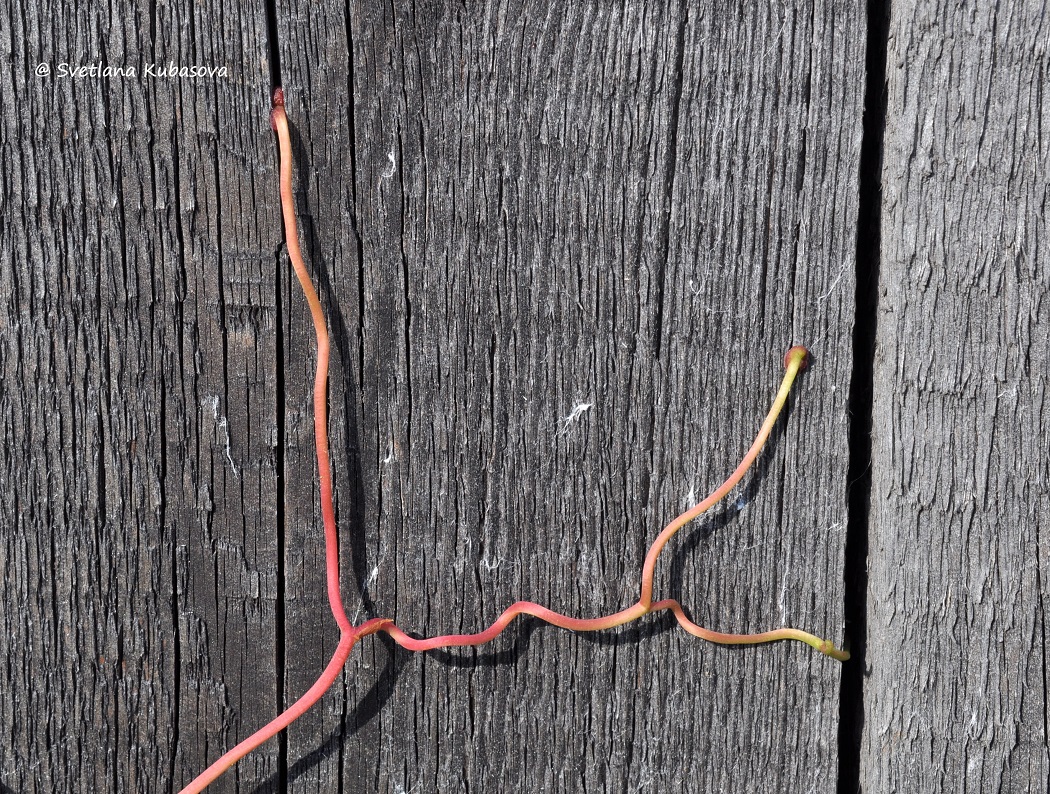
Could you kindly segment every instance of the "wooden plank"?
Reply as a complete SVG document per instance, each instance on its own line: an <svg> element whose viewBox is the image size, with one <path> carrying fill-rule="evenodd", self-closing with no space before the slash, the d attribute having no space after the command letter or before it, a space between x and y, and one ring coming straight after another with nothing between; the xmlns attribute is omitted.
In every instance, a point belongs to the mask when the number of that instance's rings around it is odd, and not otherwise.
<svg viewBox="0 0 1050 794"><path fill-rule="evenodd" d="M873 462L866 695L860 781L865 791L1033 791L1050 787L1046 726L1045 611L1047 566L1048 452L1046 377L1050 331L1050 276L1045 260L1048 153L1045 55L1050 22L1036 4L1017 2L965 6L935 2L893 3L888 63L888 107L883 174L882 271L875 368Z"/></svg>
<svg viewBox="0 0 1050 794"><path fill-rule="evenodd" d="M615 10L603 4L501 2L470 13L445 3L386 6L353 2L344 10L278 3L277 34L291 121L297 133L303 240L330 310L338 358L332 389L335 466L349 612L393 616L407 630L429 634L480 629L516 598L533 599L576 616L617 611L636 599L643 553L663 523L723 479L747 447L780 379L782 354L795 341L811 345L818 363L802 380L790 418L758 470L728 507L678 541L658 570L657 592L680 597L701 624L740 631L797 624L840 641L855 230L865 32L857 5L819 2L804 9L683 4ZM696 791L740 788L745 782L783 791L837 775L838 666L799 645L728 651L698 642L658 618L637 628L585 637L525 624L479 651L414 656L370 640L350 659L345 687L289 733L289 790L330 791L337 776L346 790ZM311 364L301 299L288 294L286 700L301 694L327 660L336 636L325 598L306 406Z"/></svg>
<svg viewBox="0 0 1050 794"><path fill-rule="evenodd" d="M7 627L0 648L0 668L6 671L0 717L0 782L5 791L164 791L184 782L235 737L269 719L276 705L276 432L274 252L280 239L268 105L265 20L213 2L86 9L46 4L3 4L0 30L12 67L0 74L3 173L0 292L0 494L0 568L5 580L0 606ZM275 773L276 746L241 766L240 782L249 788ZM227 67L226 77L178 79L157 74L170 65ZM134 76L62 76L61 65L135 68ZM50 78L34 74L41 61L51 66Z"/></svg>

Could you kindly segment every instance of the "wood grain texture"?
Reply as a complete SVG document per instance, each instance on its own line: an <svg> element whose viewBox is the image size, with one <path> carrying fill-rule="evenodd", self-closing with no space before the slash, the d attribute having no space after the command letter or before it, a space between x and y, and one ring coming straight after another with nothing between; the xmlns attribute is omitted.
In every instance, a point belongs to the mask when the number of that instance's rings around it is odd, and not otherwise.
<svg viewBox="0 0 1050 794"><path fill-rule="evenodd" d="M666 520L719 483L747 447L780 379L782 354L795 341L812 345L818 363L802 382L790 419L737 501L679 540L658 569L657 593L680 597L701 624L740 631L797 624L840 640L847 453L846 433L864 31L856 5L818 3L807 9L726 10L720 4L612 11L606 4L502 3L467 11L443 2L390 6L350 2L347 11L278 3L282 74L299 148L297 193L305 243L331 313L337 360L332 389L334 449L349 612L393 616L408 630L428 634L481 629L516 598L532 599L574 615L599 616L636 599L644 550ZM523 623L487 648L416 657L371 640L351 657L344 688L289 732L289 790L461 791L735 790L754 784L782 790L835 777L839 668L801 646L779 645L743 651L706 646L656 617L635 628L585 637ZM337 638L325 600L307 413L311 346L295 290L288 305L286 699L294 698L312 682Z"/></svg>
<svg viewBox="0 0 1050 794"><path fill-rule="evenodd" d="M390 615L416 633L478 630L519 597L583 617L613 612L637 598L643 552L665 522L721 482L747 448L780 380L785 349L806 342L816 355L770 448L734 501L675 542L657 571L657 594L678 597L700 624L745 632L792 624L841 641L847 409L864 47L862 12L855 3L817 2L804 9L676 3L618 11L605 3L498 3L468 11L441 2L389 7L353 2L338 10L278 2L276 32L294 132L303 245L333 331L332 431L347 606L352 616ZM0 650L7 696L0 699L0 791L172 791L306 690L337 639L325 598L309 404L314 348L281 245L274 145L268 125L268 45L264 15L207 1L77 11L6 3L0 9L0 49L15 67L1 73L0 275L0 613L9 621ZM835 779L839 666L798 644L731 650L702 644L656 616L633 628L583 637L525 622L485 649L413 656L372 639L354 652L341 691L215 786L215 791L603 791L790 790ZM136 79L36 78L39 62L138 66ZM227 65L224 80L145 80L143 65Z"/></svg>
<svg viewBox="0 0 1050 794"><path fill-rule="evenodd" d="M143 4L92 10L5 2L0 27L6 69L0 74L3 190L0 217L0 450L0 611L6 626L0 645L5 697L0 698L0 790L16 792L165 791L184 781L233 738L269 718L276 705L276 384L274 267L280 232L268 104L265 20L210 3ZM226 79L175 80L146 74L172 64L228 67ZM241 783L263 782L275 771L276 745L242 765ZM61 65L135 68L135 77L61 76ZM34 74L41 61L51 65L50 78Z"/></svg>
<svg viewBox="0 0 1050 794"><path fill-rule="evenodd" d="M868 652L861 782L866 792L1036 791L1050 786L1046 726L1045 614L1047 570L1048 458L1046 377L1050 320L1046 209L1050 166L1047 54L1050 31L1045 7L1019 1L965 7L937 2L894 2L889 43L887 123L883 175L883 256L875 376Z"/></svg>

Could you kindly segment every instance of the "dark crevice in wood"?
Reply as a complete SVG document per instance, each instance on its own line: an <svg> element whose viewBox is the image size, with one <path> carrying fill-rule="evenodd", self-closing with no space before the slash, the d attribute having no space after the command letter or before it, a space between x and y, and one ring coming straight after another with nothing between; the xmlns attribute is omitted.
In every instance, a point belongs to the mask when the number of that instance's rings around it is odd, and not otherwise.
<svg viewBox="0 0 1050 794"><path fill-rule="evenodd" d="M179 753L182 663L181 640L179 613L178 563L177 558L178 540L176 527L172 525L168 541L170 588L170 596L169 607L171 615L173 636L172 643L172 654L173 686L171 746L168 768L169 777L172 786L177 785L177 761ZM162 378L159 393L160 408L159 425L161 449L159 479L160 495L159 522L163 532L167 535L168 517L166 508L167 500L167 456L169 440L167 430L167 385Z"/></svg>
<svg viewBox="0 0 1050 794"><path fill-rule="evenodd" d="M284 362L284 326L281 270L283 265L280 247L275 254L275 280L274 295L276 336L275 357L275 403L276 433L274 462L276 486L276 561L275 648L276 706L279 714L284 708L285 670L286 651L285 646L285 604L286 582L285 559L286 538L285 493L286 484L285 473L286 410L284 385L286 376ZM287 779L287 733L282 731L279 737L278 768L278 791L285 791Z"/></svg>
<svg viewBox="0 0 1050 794"><path fill-rule="evenodd" d="M654 358L658 360L661 355L665 281L670 253L670 227L676 174L680 108L683 90L686 28L688 24L688 6L682 8L677 33L674 70L673 101L671 106L668 127L670 137L667 149L664 174L664 204L662 216L660 220L660 247L659 272L656 276L656 310L653 333Z"/></svg>
<svg viewBox="0 0 1050 794"><path fill-rule="evenodd" d="M362 603L361 612L368 617L376 616L374 602L367 587L368 577L366 535L365 488L361 462L362 441L357 418L364 413L365 358L366 274L363 241L359 226L358 185L358 157L356 126L355 56L351 9L348 1L344 7L344 20L347 45L347 63L350 102L348 111L349 123L351 182L351 230L357 257L358 312L355 331L353 336L338 302L333 298L330 303L329 320L343 370L336 376L343 378L344 412L346 427L344 438L347 473L351 496L346 529L341 536L349 542L354 579ZM329 295L335 291L323 270L319 269L318 280ZM358 379L354 382L351 349L351 343L356 349ZM319 259L321 251L315 238L310 238L311 249ZM344 514L340 509L339 518L342 527Z"/></svg>
<svg viewBox="0 0 1050 794"><path fill-rule="evenodd" d="M890 8L890 0L869 0L867 10L868 19L865 102L859 181L859 204L857 229L855 319L853 335L853 368L849 397L848 525L844 559L845 635L852 657L843 667L840 694L839 755L838 794L853 794L860 791L860 768L866 652L867 568L871 482L873 383L881 245L881 175L886 114L886 71Z"/></svg>
<svg viewBox="0 0 1050 794"><path fill-rule="evenodd" d="M114 382L108 334L107 309L113 311L116 307L107 305L103 292L101 267L97 285L99 321L97 338L99 358L102 372L99 381L97 431L98 449L96 486L98 490L98 502L95 537L97 549L101 552L109 546L106 534L109 530L107 498L108 494L107 470L111 446L106 434L108 424L111 429L113 413L109 389ZM120 165L114 155L114 144L105 146L113 192L114 224L118 230L121 270L124 287L129 283L127 245L127 229L121 185ZM109 724L112 728L112 735L108 737L109 747L121 747L122 720L119 695L114 691L110 702L112 707ZM56 587L58 572L55 568L57 549L52 535L50 551L51 555L51 576L53 599L52 613L56 628L61 625L57 608L59 602ZM114 577L111 572L103 578L100 559L95 562L99 568L96 573L97 581L109 583L103 603L108 618L113 614ZM120 764L107 756L106 765L112 790L120 790ZM113 116L108 92L102 92L104 130L113 130ZM121 639L118 628L116 639L116 656L114 669L121 669ZM107 49L103 43L100 53L100 61L104 69L110 66ZM111 450L115 458L119 454L114 445ZM113 303L118 304L118 295L113 294Z"/></svg>
<svg viewBox="0 0 1050 794"><path fill-rule="evenodd" d="M276 494L276 582L275 623L275 649L276 708L278 713L284 710L286 673L285 620L286 571L285 566L286 533L285 520L285 452L286 429L285 424L286 408L284 355L285 351L282 281L281 274L283 265L280 245L275 253L274 270L275 344L275 413L276 433L274 459ZM264 0L271 97L275 88L282 86L280 66L280 50L276 4L275 0ZM288 769L287 733L282 731L278 737L277 774L276 789L279 793L287 791ZM277 151L275 138L275 169L277 166Z"/></svg>
<svg viewBox="0 0 1050 794"><path fill-rule="evenodd" d="M363 409L361 385L364 381L364 321L365 311L363 247L358 222L355 62L351 6L348 0L343 5L343 26L346 39L346 84L348 88L347 125L350 147L350 231L353 236L358 268L358 313L355 339L351 335L326 268L322 267L323 253L318 234L311 234L307 241L312 261L316 262L318 285L329 298L328 320L340 366L330 376L329 391L341 395L344 420L343 448L349 499L336 499L336 523L340 529L340 548L348 543L354 586L361 599L359 610L369 617L374 616L374 607L367 590L367 554L365 540L364 484L360 460L360 443L357 419ZM344 685L337 690L340 697L339 726L332 736L338 769L346 770L346 738L357 732L356 711L351 712L353 686ZM341 774L337 779L337 794L354 788ZM352 344L357 358L355 383ZM305 161L307 156L305 143L302 147L301 159ZM290 779L295 780L297 766L292 766ZM351 620L356 621L356 615L351 613Z"/></svg>
<svg viewBox="0 0 1050 794"><path fill-rule="evenodd" d="M344 21L347 44L347 67L350 103L348 117L348 127L350 143L351 188L351 228L356 246L358 271L358 387L365 382L364 362L365 358L364 342L365 338L365 274L363 242L359 226L359 212L357 187L358 177L358 153L356 127L356 89L355 78L356 62L351 10L349 0L344 5ZM364 587L361 593L370 608ZM363 409L363 402L359 407Z"/></svg>
<svg viewBox="0 0 1050 794"><path fill-rule="evenodd" d="M267 42L271 91L276 88L282 86L280 65L278 25L277 19L276 0L265 0L265 7Z"/></svg>
<svg viewBox="0 0 1050 794"><path fill-rule="evenodd" d="M408 233L406 214L408 201L409 189L405 182L405 173L403 165L405 161L404 136L399 123L397 137L397 149L398 163L403 164L396 169L402 205L400 215L400 255L402 271L404 306L404 315L402 331L402 340L404 348L406 372L413 373L411 335L412 321L411 274L408 255L405 244ZM407 403L404 420L406 444L411 447L413 429L412 420L414 403L412 377L408 376L405 380Z"/></svg>
<svg viewBox="0 0 1050 794"><path fill-rule="evenodd" d="M177 525L173 525L171 532L170 567L172 595L170 603L173 626L173 667L174 671L173 728L170 765L171 779L175 786L179 753L182 694L182 643L180 611L179 567L178 563L179 533ZM177 372L186 372L183 354L185 348L185 334L184 301L186 293L186 252L182 221L183 215L181 194L179 135L173 133L171 137L172 143L172 170L175 238L177 246L178 277L174 304L176 347L179 357ZM161 463L161 496L162 512L167 502L165 487L167 480L168 440L167 433L167 390L162 382L160 423L162 448ZM165 526L165 512L161 513L161 527ZM179 385L172 383L173 393Z"/></svg>
<svg viewBox="0 0 1050 794"><path fill-rule="evenodd" d="M1039 597L1038 617L1039 623L1039 639L1041 644L1042 656L1043 713L1043 741L1044 747L1050 746L1050 724L1048 724L1047 663L1047 639L1045 622L1044 591L1040 568L1036 566L1036 584ZM1035 527L1036 549L1042 549L1038 522ZM1050 772L1048 772L1046 782L1048 791L1050 791Z"/></svg>

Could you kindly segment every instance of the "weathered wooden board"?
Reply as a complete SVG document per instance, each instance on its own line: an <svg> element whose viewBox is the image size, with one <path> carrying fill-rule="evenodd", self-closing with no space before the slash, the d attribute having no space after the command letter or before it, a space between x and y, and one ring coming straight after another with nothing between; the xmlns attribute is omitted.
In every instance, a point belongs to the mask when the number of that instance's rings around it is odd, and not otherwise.
<svg viewBox="0 0 1050 794"><path fill-rule="evenodd" d="M56 4L3 4L0 43L8 66L0 74L3 190L0 194L0 548L3 696L0 700L0 789L16 792L165 791L185 781L230 741L269 719L277 705L276 382L275 268L280 237L272 136L266 121L269 103L265 16L242 16L226 4L209 2L91 8ZM247 762L238 773L246 787L277 773L276 745ZM227 77L179 80L156 75L170 65L227 67ZM98 67L125 70L122 76L99 77ZM71 77L62 64L86 69Z"/></svg>
<svg viewBox="0 0 1050 794"><path fill-rule="evenodd" d="M861 781L866 792L1039 791L1050 787L1046 724L1045 629L1049 447L1046 383L1050 333L1050 271L1046 259L1050 108L1045 100L1050 19L1035 3L973 4L894 2L888 56L888 106L883 177L883 253L875 378L868 643Z"/></svg>
<svg viewBox="0 0 1050 794"><path fill-rule="evenodd" d="M518 597L584 617L614 612L636 599L643 552L664 522L723 479L747 447L780 379L782 354L793 341L812 345L818 364L804 377L788 424L737 501L675 544L658 571L658 593L680 596L700 623L737 631L798 624L841 640L847 414L864 44L863 11L854 4L730 10L717 3L614 10L611 3L502 3L469 11L452 4L349 4L347 11L280 2L276 15L283 79L300 146L297 196L306 244L333 318L337 361L332 390L334 448L348 606L361 617L386 614L420 634L479 630ZM836 779L839 667L802 646L780 645L743 651L705 646L656 617L633 629L588 638L530 625L513 630L486 649L415 657L375 641L354 652L344 688L289 732L289 791L331 791L337 778L347 791L685 791L741 789L798 790L800 782ZM286 699L305 691L332 650L336 635L325 600L307 404L312 363L302 301L292 289L287 306Z"/></svg>
<svg viewBox="0 0 1050 794"><path fill-rule="evenodd" d="M296 139L302 240L328 309L333 335L332 428L348 607L355 616L390 615L417 633L477 630L520 597L584 617L616 611L636 599L643 552L664 522L721 481L747 447L780 379L782 352L795 341L811 345L817 364L802 379L787 422L734 502L675 543L658 571L657 594L680 597L699 623L740 632L794 624L841 641L847 414L864 29L857 5L819 2L804 9L681 4L627 9L569 3L498 4L470 12L448 5L277 6L275 31ZM0 555L6 696L0 700L0 786L6 791L171 790L272 716L314 680L336 641L324 594L308 394L314 350L280 242L273 141L267 125L269 48L263 14L207 2L86 10L3 5L0 42L14 68L2 73L0 269ZM635 628L586 638L526 623L480 651L414 656L371 640L354 653L342 690L215 787L224 791L715 790L757 785L783 790L835 778L839 666L799 645L733 650L704 645L656 617ZM37 78L38 63L138 67L135 78ZM228 67L224 79L146 79L145 63Z"/></svg>

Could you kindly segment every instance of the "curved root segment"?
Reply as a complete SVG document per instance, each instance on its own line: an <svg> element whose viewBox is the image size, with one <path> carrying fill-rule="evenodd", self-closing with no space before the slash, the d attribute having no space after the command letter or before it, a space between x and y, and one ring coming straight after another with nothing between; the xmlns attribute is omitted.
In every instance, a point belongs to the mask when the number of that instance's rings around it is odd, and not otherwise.
<svg viewBox="0 0 1050 794"><path fill-rule="evenodd" d="M318 356L314 385L314 422L322 514L325 534L327 587L331 609L340 631L340 641L328 665L313 686L278 717L223 755L181 791L187 794L201 791L254 749L269 740L311 708L335 682L356 642L362 637L382 631L409 651L425 651L439 648L480 645L496 638L518 615L530 615L559 627L579 632L603 630L623 625L653 612L671 610L680 625L692 635L711 642L728 645L768 643L783 640L801 641L835 660L848 661L849 652L837 649L831 642L797 629L785 628L754 634L729 634L705 629L690 621L679 602L671 599L652 602L654 570L660 553L678 531L724 498L740 481L761 452L784 405L797 374L807 365L808 351L802 346L792 347L785 356L785 375L771 408L748 452L733 473L708 497L670 522L651 545L643 563L640 599L631 607L607 616L591 619L571 618L532 602L520 601L507 608L488 629L475 634L447 635L421 639L412 638L389 619L376 618L354 627L344 610L339 585L338 547L328 446L326 391L329 355L329 341L322 306L304 264L300 248L292 192L292 150L282 88L274 91L271 124L278 137L280 152L280 188L285 237L290 259L307 301L316 333Z"/></svg>

